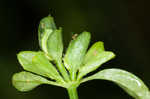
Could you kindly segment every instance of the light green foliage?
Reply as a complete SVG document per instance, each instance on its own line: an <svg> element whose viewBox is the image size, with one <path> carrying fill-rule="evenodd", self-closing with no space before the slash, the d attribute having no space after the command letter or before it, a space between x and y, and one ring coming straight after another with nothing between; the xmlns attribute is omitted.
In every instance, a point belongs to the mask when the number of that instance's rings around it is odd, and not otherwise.
<svg viewBox="0 0 150 99"><path fill-rule="evenodd" d="M93 75L82 80L82 82L84 82L95 79L98 79L111 81L117 84L121 87L129 94L133 97L137 99L150 99L150 94L149 90L146 86L142 81L142 80L137 77L131 73L128 72L123 70L117 69L105 69Z"/></svg>
<svg viewBox="0 0 150 99"><path fill-rule="evenodd" d="M62 58L63 46L62 37L61 33L62 31L61 27L60 29L57 29L53 19L53 17L51 17L50 15L46 17L41 20L39 25L38 32L39 40L39 44L43 51L44 51L45 55L50 61L54 61L55 62L58 69L59 70L66 81L69 81L69 79L66 69L65 71L65 67L62 64Z"/></svg>
<svg viewBox="0 0 150 99"><path fill-rule="evenodd" d="M93 71L95 70L104 63L113 58L114 58L115 54L113 52L105 51L104 49L103 42L96 42L89 50L85 56L83 63L79 70L78 80L79 79L81 78L88 73Z"/></svg>
<svg viewBox="0 0 150 99"><path fill-rule="evenodd" d="M45 84L43 83L47 84L48 82L49 81L40 76L38 76L28 72L22 72L14 74L13 79L13 85L20 91L27 91L31 90L41 84Z"/></svg>
<svg viewBox="0 0 150 99"><path fill-rule="evenodd" d="M48 52L48 41L47 43L48 39L50 39L51 34L56 30L56 26L52 17L50 15L47 17L43 18L40 22L38 30L39 44L42 49L45 53L47 57L51 60L52 60L51 53Z"/></svg>
<svg viewBox="0 0 150 99"><path fill-rule="evenodd" d="M73 39L70 43L64 56L62 58L63 50L62 33L62 29L57 29L53 19L51 16L49 16L44 18L40 21L38 32L39 32L38 37L39 35L39 44L42 50L37 52L33 51L24 51L20 52L17 56L20 63L25 71L18 73L14 74L12 80L14 87L18 89L20 91L28 91L42 84L49 84L62 87L67 89L70 99L78 99L77 90L76 90L79 85L84 82L91 80L98 79L111 81L115 83L125 90L128 94L137 99L150 99L150 94L149 90L143 82L139 78L132 74L126 71L118 69L104 69L93 75L88 77L84 77L84 76L100 67L103 64L116 56L115 55L114 53L110 51L105 51L103 42L99 41L95 43L88 49L88 47L90 40L91 36L89 32L83 32L77 36L77 34L76 34L72 37ZM51 78L49 80L45 79L47 78ZM30 72L25 72L28 71Z"/></svg>
<svg viewBox="0 0 150 99"><path fill-rule="evenodd" d="M41 41L46 33L47 35L48 33L47 34L48 30L50 31L51 29L52 33L55 29L56 31L56 26L52 17L50 16L48 16L44 18L40 21L38 32L39 41L39 45L42 46L42 42Z"/></svg>
<svg viewBox="0 0 150 99"><path fill-rule="evenodd" d="M48 38L47 43L48 41L47 47L49 55L56 61L60 61L62 57L63 48L62 35L61 36L62 29L61 28L58 30L54 30L53 32Z"/></svg>
<svg viewBox="0 0 150 99"><path fill-rule="evenodd" d="M72 76L72 79L75 80L75 76L76 78L75 74L77 70L81 65L83 61L84 56L88 47L88 46L90 39L90 33L88 32L85 32L81 33L78 37L71 41L68 48L64 58L64 64L66 67L70 72Z"/></svg>
<svg viewBox="0 0 150 99"><path fill-rule="evenodd" d="M46 79L40 76L32 74L33 73L23 71L23 72L18 73L14 74L12 80L13 78L12 82L15 88L19 90L20 91L24 91L22 92L27 91L29 91L38 86L42 84L52 84L58 86L62 86L54 82L49 81Z"/></svg>
<svg viewBox="0 0 150 99"><path fill-rule="evenodd" d="M56 69L49 61L45 56L43 52L26 51L25 51L21 52L18 54L18 59L20 63L23 67L24 69L31 72L36 73L43 76L48 77L55 80L62 81L63 81L63 80L59 74Z"/></svg>

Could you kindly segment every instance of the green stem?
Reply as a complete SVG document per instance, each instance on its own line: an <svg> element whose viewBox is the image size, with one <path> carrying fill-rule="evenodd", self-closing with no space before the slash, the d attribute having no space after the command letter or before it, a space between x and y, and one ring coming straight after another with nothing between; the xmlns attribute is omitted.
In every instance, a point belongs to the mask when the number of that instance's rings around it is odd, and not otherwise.
<svg viewBox="0 0 150 99"><path fill-rule="evenodd" d="M71 81L70 80L69 76L66 70L61 61L59 61L58 63L57 61L57 66L62 75L67 82Z"/></svg>
<svg viewBox="0 0 150 99"><path fill-rule="evenodd" d="M76 72L72 70L70 73L71 77L71 80L74 81L76 80Z"/></svg>
<svg viewBox="0 0 150 99"><path fill-rule="evenodd" d="M78 88L73 86L67 89L69 96L70 99L78 99L77 89Z"/></svg>

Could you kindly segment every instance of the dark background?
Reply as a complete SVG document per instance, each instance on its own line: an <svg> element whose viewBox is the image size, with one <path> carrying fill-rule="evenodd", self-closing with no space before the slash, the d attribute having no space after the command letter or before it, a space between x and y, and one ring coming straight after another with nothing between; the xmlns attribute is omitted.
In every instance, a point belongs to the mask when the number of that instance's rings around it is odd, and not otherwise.
<svg viewBox="0 0 150 99"><path fill-rule="evenodd" d="M0 0L0 99L64 99L68 99L67 91L65 89L53 86L46 85L42 85L35 89L29 92L23 93L19 92L12 86L11 81L12 74L23 70L17 60L16 55L19 51L26 50L38 50L37 28L39 23L40 19L50 14L54 16L57 26L63 27L63 33L65 45L66 48L73 32L75 33L79 33L85 30L91 32L92 36L91 44L97 41L104 41L106 50L110 50L116 53L117 57L105 64L99 69L112 68L117 68L124 69L135 74L143 80L147 85L150 89L150 45L149 47L150 39L150 11L149 0ZM95 80L82 84L78 89L79 95L79 99L132 99L132 97L128 96L123 90L116 85L110 82L106 81Z"/></svg>

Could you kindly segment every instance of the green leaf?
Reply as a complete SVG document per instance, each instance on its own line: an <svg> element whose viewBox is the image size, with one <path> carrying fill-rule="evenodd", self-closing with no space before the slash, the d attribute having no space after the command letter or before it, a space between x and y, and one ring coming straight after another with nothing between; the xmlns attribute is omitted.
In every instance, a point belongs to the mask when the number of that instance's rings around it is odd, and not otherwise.
<svg viewBox="0 0 150 99"><path fill-rule="evenodd" d="M72 76L76 76L73 74L75 74L77 70L80 66L83 61L84 56L88 47L88 45L90 41L90 33L88 32L85 32L81 33L78 37L71 41L68 48L64 58L64 63L66 67L71 73ZM74 77L73 78L74 80Z"/></svg>
<svg viewBox="0 0 150 99"><path fill-rule="evenodd" d="M53 85L60 86L60 85L54 82L49 81L46 79L40 76L35 75L31 73L23 71L24 72L17 73L13 75L12 80L13 85L17 90L25 92L25 91L29 91L42 84L49 84Z"/></svg>
<svg viewBox="0 0 150 99"><path fill-rule="evenodd" d="M50 56L55 63L59 71L62 75L66 81L69 81L69 77L67 72L65 68L62 63L62 57L63 49L62 34L61 36L62 29L61 28L58 30L54 30L52 34L48 37L47 42L47 48L48 56Z"/></svg>
<svg viewBox="0 0 150 99"><path fill-rule="evenodd" d="M49 57L53 57L51 58L57 61L60 61L61 57L62 59L63 46L62 37L61 32L62 32L61 28L58 30L54 30L52 34L48 37L47 44L47 48L48 54L51 56Z"/></svg>
<svg viewBox="0 0 150 99"><path fill-rule="evenodd" d="M48 52L48 48L46 47L48 47L47 43L48 45L48 40L52 33L56 30L56 26L54 22L53 17L51 17L50 15L46 17L41 20L39 26L38 30L39 44L42 49L46 54L45 54L49 60L52 60L52 58Z"/></svg>
<svg viewBox="0 0 150 99"><path fill-rule="evenodd" d="M103 42L101 42L99 41L92 45L92 47L90 48L85 56L82 66L80 67L79 72L78 79L82 79L81 78L88 73L93 71L100 67L102 64L106 62L115 57L115 54L112 52L108 51L104 51L104 47Z"/></svg>
<svg viewBox="0 0 150 99"><path fill-rule="evenodd" d="M87 63L89 60L94 60L93 57L93 56L96 57L101 53L104 52L105 48L104 50L104 46L103 42L99 41L95 43L94 43L91 48L90 48L86 54L85 58L84 59L83 64Z"/></svg>
<svg viewBox="0 0 150 99"><path fill-rule="evenodd" d="M51 17L50 15L46 17L41 20L39 25L38 32L39 42L40 46L42 46L41 42L42 44L42 39L46 33L47 35L48 33L48 31L54 32L52 31L56 30L56 26L54 21L53 18L54 17Z"/></svg>
<svg viewBox="0 0 150 99"><path fill-rule="evenodd" d="M27 51L22 51L24 52L20 52L18 55L18 59L20 63L23 67L25 70L38 74L43 76L48 77L55 80L62 81L63 81L62 77L60 75L57 71L56 69L49 61L45 56L43 52L39 52Z"/></svg>
<svg viewBox="0 0 150 99"><path fill-rule="evenodd" d="M84 32L82 33L75 39L71 41L68 48L64 58L64 62L67 69L70 70L76 68L78 68L81 64L83 60L83 58L85 54L88 47L88 46L90 39L90 33L88 32Z"/></svg>
<svg viewBox="0 0 150 99"><path fill-rule="evenodd" d="M149 90L145 84L144 85L143 81L131 73L128 72L123 70L117 69L106 69L104 70L103 70L93 75L82 80L82 83L90 80L97 79L106 80L111 81L117 84L127 92L128 94L137 99L150 99L150 94Z"/></svg>

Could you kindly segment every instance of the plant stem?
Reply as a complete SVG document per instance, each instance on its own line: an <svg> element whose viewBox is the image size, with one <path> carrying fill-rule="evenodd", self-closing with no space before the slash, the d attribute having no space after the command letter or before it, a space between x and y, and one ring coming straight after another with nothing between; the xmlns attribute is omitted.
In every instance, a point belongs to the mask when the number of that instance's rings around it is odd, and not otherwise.
<svg viewBox="0 0 150 99"><path fill-rule="evenodd" d="M70 86L67 90L69 95L69 99L78 99L77 88L78 87L73 86L71 88Z"/></svg>
<svg viewBox="0 0 150 99"><path fill-rule="evenodd" d="M74 81L76 80L76 72L72 70L70 74L71 76L71 80Z"/></svg>
<svg viewBox="0 0 150 99"><path fill-rule="evenodd" d="M57 66L62 75L67 82L69 82L70 81L69 76L65 68L62 63L62 61L58 61L57 64Z"/></svg>

